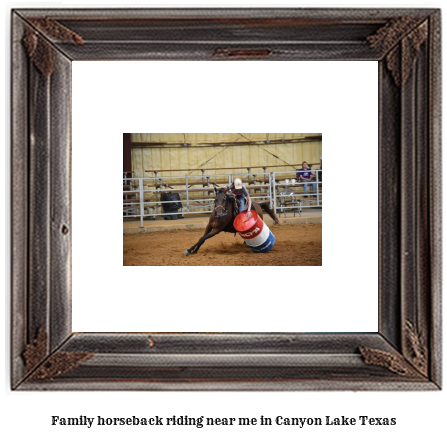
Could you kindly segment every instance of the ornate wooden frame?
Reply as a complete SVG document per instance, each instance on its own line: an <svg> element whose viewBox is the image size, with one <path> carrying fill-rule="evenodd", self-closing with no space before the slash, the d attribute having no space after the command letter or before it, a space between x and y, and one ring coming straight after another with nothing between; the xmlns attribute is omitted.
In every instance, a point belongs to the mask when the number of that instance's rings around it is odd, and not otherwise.
<svg viewBox="0 0 447 438"><path fill-rule="evenodd" d="M12 16L12 389L32 390L43 389L210 390L424 390L441 388L441 61L440 10L430 9L190 9L86 10L13 10ZM71 60L112 60L179 59L229 61L233 59L278 61L285 60L378 60L379 90L379 236L379 333L327 333L313 334L291 333L187 333L71 333Z"/></svg>

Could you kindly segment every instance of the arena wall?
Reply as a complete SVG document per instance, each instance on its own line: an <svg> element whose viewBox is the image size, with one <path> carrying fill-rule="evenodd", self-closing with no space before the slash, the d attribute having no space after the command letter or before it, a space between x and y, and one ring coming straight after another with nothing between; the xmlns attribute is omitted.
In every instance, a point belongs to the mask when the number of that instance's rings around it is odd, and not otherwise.
<svg viewBox="0 0 447 438"><path fill-rule="evenodd" d="M322 143L321 138L307 141L306 137L319 137L322 133L246 133L240 134L218 133L188 133L184 134L168 133L131 133L132 149L132 169L134 178L154 176L144 171L149 170L166 170L159 176L181 176L180 172L169 172L169 169L206 169L222 167L232 168L224 173L232 173L245 172L235 167L270 166L300 163L305 160L311 163L319 163L322 150ZM216 145L211 147L205 143L232 142L246 142L248 138L252 141L262 141L262 144L236 146L232 145ZM284 143L265 143L268 135L270 141L285 139ZM268 171L290 170L290 168L279 168L271 167ZM206 175L220 174L218 170L209 170ZM300 139L299 142L287 142L288 139ZM185 138L188 145L187 147L181 146ZM164 143L164 145L148 144L157 142ZM200 171L194 171L189 174L200 174Z"/></svg>

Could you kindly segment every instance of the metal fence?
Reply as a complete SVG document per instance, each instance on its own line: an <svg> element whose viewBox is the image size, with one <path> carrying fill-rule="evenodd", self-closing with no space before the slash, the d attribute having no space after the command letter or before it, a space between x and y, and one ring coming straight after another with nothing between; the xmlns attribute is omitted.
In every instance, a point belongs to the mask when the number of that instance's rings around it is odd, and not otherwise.
<svg viewBox="0 0 447 438"><path fill-rule="evenodd" d="M317 170L312 172L315 174L315 179L309 182L297 180L296 178L290 178L290 172L273 172L271 175L273 199L272 204L276 215L283 213L286 215L287 210L297 212L301 215L302 208L317 208L322 207L322 191L321 170Z"/></svg>
<svg viewBox="0 0 447 438"><path fill-rule="evenodd" d="M296 181L289 176L296 172L262 172L257 174L249 173L238 173L207 176L204 174L173 177L151 177L139 178L127 177L123 178L123 218L139 218L141 227L144 219L153 219L174 214L162 207L173 200L165 201L161 200L163 193L178 193L182 206L178 213L182 217L192 214L204 214L213 212L215 187L223 187L233 182L235 178L241 178L254 202L268 199L276 214L286 214L288 210L301 214L302 208L322 207L321 181L319 179L319 171L312 171L316 176L316 180L308 183L312 189L305 193L304 188L305 183Z"/></svg>

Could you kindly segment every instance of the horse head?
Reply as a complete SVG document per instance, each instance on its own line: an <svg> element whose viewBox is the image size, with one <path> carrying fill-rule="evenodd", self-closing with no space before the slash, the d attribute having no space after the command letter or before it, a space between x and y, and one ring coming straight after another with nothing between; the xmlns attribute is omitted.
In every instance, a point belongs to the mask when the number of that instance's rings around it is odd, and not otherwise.
<svg viewBox="0 0 447 438"><path fill-rule="evenodd" d="M217 189L215 187L215 199L214 203L215 217L220 218L228 215L228 200L223 188Z"/></svg>

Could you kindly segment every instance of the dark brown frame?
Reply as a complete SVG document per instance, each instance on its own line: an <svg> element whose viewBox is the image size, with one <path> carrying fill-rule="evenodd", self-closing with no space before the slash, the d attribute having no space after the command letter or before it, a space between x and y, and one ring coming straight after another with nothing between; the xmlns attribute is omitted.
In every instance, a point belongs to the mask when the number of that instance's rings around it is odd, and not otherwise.
<svg viewBox="0 0 447 438"><path fill-rule="evenodd" d="M38 10L13 10L12 15L12 360L11 388L30 390L84 389L169 390L177 389L274 390L425 390L441 388L441 64L440 9L240 9ZM118 60L136 59L249 60L378 60L379 88L379 255L379 333L219 333L71 333L71 100L71 60Z"/></svg>

